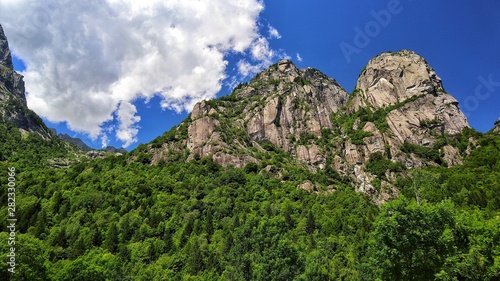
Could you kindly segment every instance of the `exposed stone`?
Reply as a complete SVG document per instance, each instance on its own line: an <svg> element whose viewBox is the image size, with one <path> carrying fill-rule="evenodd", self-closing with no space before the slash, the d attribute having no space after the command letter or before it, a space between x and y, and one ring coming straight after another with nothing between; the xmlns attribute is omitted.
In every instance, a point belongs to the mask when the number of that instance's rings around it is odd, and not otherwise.
<svg viewBox="0 0 500 281"><path fill-rule="evenodd" d="M360 154L358 150L358 146L353 144L352 144L350 140L348 140L345 144L344 156L347 163L351 165L360 164L363 162L363 161Z"/></svg>
<svg viewBox="0 0 500 281"><path fill-rule="evenodd" d="M460 165L463 164L462 158L458 149L457 148L450 145L447 145L442 148L443 158L443 160L450 166Z"/></svg>
<svg viewBox="0 0 500 281"><path fill-rule="evenodd" d="M303 189L309 192L311 192L315 191L315 186L311 181L307 180L297 186L297 189Z"/></svg>
<svg viewBox="0 0 500 281"><path fill-rule="evenodd" d="M443 90L442 81L423 58L411 51L404 50L396 53L384 53L372 59L363 71L358 79L355 93L348 104L347 112L355 112L362 108L369 108L373 111L384 108L387 113L385 120L388 126L388 130L381 134L371 122L367 122L363 130L374 135L364 139L365 158L378 151L385 152L385 148L389 147L393 160L406 163L407 167L416 167L426 164L415 155L406 156L402 155L400 148L405 142L427 147L432 147L439 136L445 133L451 135L457 134L469 126L467 119L459 109L457 100ZM462 162L460 154L450 147L446 147L443 151L450 165L458 164ZM351 152L360 150L351 146L346 146ZM352 155L347 162L353 163Z"/></svg>
<svg viewBox="0 0 500 281"><path fill-rule="evenodd" d="M104 158L107 154L104 152L103 151L91 150L86 153L86 157L93 159L100 159Z"/></svg>
<svg viewBox="0 0 500 281"><path fill-rule="evenodd" d="M494 127L492 131L498 133L500 133L500 117L499 120L495 122L495 123Z"/></svg>
<svg viewBox="0 0 500 281"><path fill-rule="evenodd" d="M278 62L278 69L279 71L284 72L288 69L290 69L293 64L290 60L280 60L282 61Z"/></svg>
<svg viewBox="0 0 500 281"><path fill-rule="evenodd" d="M309 146L301 145L297 146L296 151L296 157L302 161L313 164L314 165L324 165L324 164L326 160L324 155L323 155L320 147L314 144L315 145L307 145ZM321 166L320 169L322 168Z"/></svg>
<svg viewBox="0 0 500 281"><path fill-rule="evenodd" d="M0 24L0 65L4 66L12 70L13 68L11 54L6 36L5 35L2 27Z"/></svg>
<svg viewBox="0 0 500 281"><path fill-rule="evenodd" d="M214 131L215 127L219 124L218 120L215 120L207 116L205 116L196 120L191 123L188 129L188 139L187 148L191 150L204 144L211 141L211 136Z"/></svg>
<svg viewBox="0 0 500 281"><path fill-rule="evenodd" d="M363 128L363 131L373 134L370 137L366 137L363 139L366 145L365 146L365 155L366 159L364 160L368 160L369 155L374 154L372 153L380 152L384 153L386 142L383 135L372 122L367 122Z"/></svg>
<svg viewBox="0 0 500 281"><path fill-rule="evenodd" d="M372 59L365 68L357 81L356 88L361 90L358 97L364 100L370 105L377 109L403 101L413 96L423 94L421 93L435 94L437 89L443 89L441 80L423 58L411 51L404 50L396 53L384 53Z"/></svg>

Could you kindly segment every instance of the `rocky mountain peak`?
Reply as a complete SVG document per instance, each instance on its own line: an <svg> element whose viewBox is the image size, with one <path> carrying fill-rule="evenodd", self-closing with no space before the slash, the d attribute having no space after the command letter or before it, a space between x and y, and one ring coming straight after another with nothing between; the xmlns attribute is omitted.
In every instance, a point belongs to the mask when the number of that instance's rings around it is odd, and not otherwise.
<svg viewBox="0 0 500 281"><path fill-rule="evenodd" d="M494 124L493 132L495 132L500 133L500 117Z"/></svg>
<svg viewBox="0 0 500 281"><path fill-rule="evenodd" d="M189 160L197 155L201 157L210 156L217 162L224 165L242 166L249 162L259 162L252 153L240 153L258 148L262 150L262 145L272 145L306 162L325 163L325 157L318 146L306 146L306 138L320 138L323 129L328 130L334 128L331 119L332 113L337 112L346 104L349 95L335 80L312 68L302 69L297 68L291 60L282 60L259 73L250 82L241 84L234 90L232 94L219 100L203 101L195 105L191 114L190 119L181 124L180 128L187 127L185 144L190 153ZM163 151L155 152L157 162L161 158L166 159L169 153L166 151L174 149L171 145L161 147Z"/></svg>
<svg viewBox="0 0 500 281"><path fill-rule="evenodd" d="M399 127L410 124L419 125L420 123L431 122L441 125L436 127L449 134L457 134L464 128L469 127L468 121L460 110L456 99L444 90L441 80L429 64L420 56L414 52L406 50L396 52L384 53L372 59L359 76L348 111L353 112L365 107L374 110L383 108L390 109L399 108L404 104L409 104L402 108L405 112L393 113L394 122ZM404 137L410 137L410 131ZM410 119L400 118L404 115Z"/></svg>
<svg viewBox="0 0 500 281"><path fill-rule="evenodd" d="M405 100L414 96L424 94L431 94L435 95L439 92L444 92L441 80L427 62L420 56L413 51L404 50L397 52L384 53L371 59L360 75L356 85L356 90L361 94L355 106L360 107L370 106L376 109L389 106Z"/></svg>
<svg viewBox="0 0 500 281"><path fill-rule="evenodd" d="M284 59L278 62L278 70L281 72L286 72L290 71L297 70L297 69L291 60L285 59Z"/></svg>
<svg viewBox="0 0 500 281"><path fill-rule="evenodd" d="M13 66L11 54L8 44L8 42L3 30L2 26L0 24L0 65L7 67L9 69L13 69Z"/></svg>

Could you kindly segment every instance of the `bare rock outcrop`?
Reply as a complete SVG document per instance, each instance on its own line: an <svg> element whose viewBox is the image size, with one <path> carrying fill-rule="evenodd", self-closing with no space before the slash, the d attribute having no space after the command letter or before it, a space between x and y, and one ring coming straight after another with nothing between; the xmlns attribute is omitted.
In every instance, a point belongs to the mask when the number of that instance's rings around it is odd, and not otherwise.
<svg viewBox="0 0 500 281"><path fill-rule="evenodd" d="M500 133L500 119L496 121L494 125L494 127L492 131L496 133Z"/></svg>
<svg viewBox="0 0 500 281"><path fill-rule="evenodd" d="M2 27L0 24L0 65L4 66L10 69L13 69L13 66L11 54L6 36L5 35Z"/></svg>

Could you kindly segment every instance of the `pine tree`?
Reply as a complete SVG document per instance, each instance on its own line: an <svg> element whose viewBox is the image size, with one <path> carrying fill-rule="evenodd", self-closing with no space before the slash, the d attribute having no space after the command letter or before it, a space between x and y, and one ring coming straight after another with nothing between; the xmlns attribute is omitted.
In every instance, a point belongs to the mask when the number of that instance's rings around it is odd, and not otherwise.
<svg viewBox="0 0 500 281"><path fill-rule="evenodd" d="M306 233L311 234L313 234L316 228L316 225L315 218L311 210L310 209L307 216L306 225Z"/></svg>
<svg viewBox="0 0 500 281"><path fill-rule="evenodd" d="M118 230L116 224L117 223L112 223L108 229L106 233L105 247L112 253L116 253L118 249L119 240L118 237Z"/></svg>

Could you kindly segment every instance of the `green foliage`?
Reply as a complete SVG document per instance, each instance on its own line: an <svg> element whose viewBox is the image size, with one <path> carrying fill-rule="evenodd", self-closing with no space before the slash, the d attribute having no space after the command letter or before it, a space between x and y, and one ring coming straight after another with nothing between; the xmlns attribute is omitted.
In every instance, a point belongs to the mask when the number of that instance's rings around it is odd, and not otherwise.
<svg viewBox="0 0 500 281"><path fill-rule="evenodd" d="M384 206L382 211L375 224L375 228L370 243L368 263L374 276L369 279L392 280L432 280L445 263L446 257L453 254L454 246L453 228L455 224L453 213L453 205L445 203L434 205L425 204L421 206L402 198Z"/></svg>
<svg viewBox="0 0 500 281"><path fill-rule="evenodd" d="M268 140L263 140L265 141L260 142L260 144L262 147L264 149L269 152L278 152L279 150L279 148L275 146L272 142Z"/></svg>
<svg viewBox="0 0 500 281"><path fill-rule="evenodd" d="M48 140L43 139L39 134L31 133L23 136L17 128L11 123L4 120L0 119L0 161L4 161L16 164L19 169L33 170L43 168L49 166L48 159L64 159L70 162L75 162L77 158L74 153L76 149L57 138L55 138ZM36 158L36 162L32 160Z"/></svg>
<svg viewBox="0 0 500 281"><path fill-rule="evenodd" d="M381 178L386 179L385 174L388 169L391 162L389 159L385 158L381 152L378 152L371 154L369 159L366 165L366 170L371 173Z"/></svg>
<svg viewBox="0 0 500 281"><path fill-rule="evenodd" d="M402 146L401 150L406 153L412 153L426 161L432 161L438 164L442 164L444 163L439 150L436 146L432 147L426 147L418 145L405 142Z"/></svg>
<svg viewBox="0 0 500 281"><path fill-rule="evenodd" d="M420 126L423 127L431 128L437 125L441 124L441 121L440 121L436 118L429 120L420 120Z"/></svg>
<svg viewBox="0 0 500 281"><path fill-rule="evenodd" d="M311 144L311 141L316 140L316 135L315 135L311 133L301 133L300 136L300 140L299 138L298 144L302 145L306 145Z"/></svg>
<svg viewBox="0 0 500 281"><path fill-rule="evenodd" d="M496 262L500 248L500 243L489 239L500 236L500 222L494 218L489 218L476 209L460 211L449 201L445 201L435 204L424 203L420 205L403 197L384 206L375 224L368 252L366 265L367 271L366 279L375 280L497 280L500 269L500 265Z"/></svg>
<svg viewBox="0 0 500 281"><path fill-rule="evenodd" d="M266 152L254 150L261 163L249 163L243 168L223 168L207 157L186 162L182 150L175 160L159 166L150 165L150 147L159 147L166 142L179 142L187 133L187 123L183 123L149 145L140 145L131 155L76 162L66 169L55 169L47 165L47 160L56 157L71 157L71 151L59 141L46 141L34 135L23 136L11 125L0 125L0 170L5 172L10 165L16 167L16 198L18 225L18 275L8 276L5 262L1 267L0 280L128 280L497 280L500 273L500 157L500 137L467 130L456 136L442 135L432 148L403 144L403 152L413 153L425 160L440 161L440 149L447 144L457 145L464 154L468 147L472 150L461 165L448 168L441 166L405 170L403 166L390 160L390 147L371 155L366 166L367 171L378 176L374 183L379 186L388 170L396 173L398 180L395 184L403 196L379 207L363 194L354 191L349 182L332 169L333 155L328 156L325 169L313 172L295 163L292 158L270 142L260 143ZM360 130L352 130L354 123L360 128L369 121L381 120L382 112L367 112L349 117L335 116L335 130L322 130L321 138L311 135L301 135L298 141L305 144L335 139L343 129L351 139L360 141L365 137ZM312 181L318 193L296 188L305 181ZM0 201L7 202L7 191L0 188ZM4 203L0 208L0 217L7 217L7 207ZM10 250L5 242L0 248L3 256ZM2 176L0 185L7 186L7 176ZM7 232L1 232L0 240L7 240ZM6 221L2 220L0 227L6 230ZM232 138L242 139L235 130ZM468 138L474 138L477 148Z"/></svg>
<svg viewBox="0 0 500 281"><path fill-rule="evenodd" d="M416 95L398 103L381 108L374 111L372 108L361 108L351 114L341 114L337 113L332 116L332 121L338 128L342 128L348 137L349 136L354 144L364 144L363 138L372 135L362 130L367 122L372 122L382 134L390 128L387 122L387 115L392 111L400 108L404 106L408 103L412 102L424 96L423 94L421 95ZM361 90L356 88L351 95L351 99L357 95L361 94ZM358 121L357 130L354 130L353 127L356 121Z"/></svg>
<svg viewBox="0 0 500 281"><path fill-rule="evenodd" d="M18 176L19 188L17 203L24 211L19 215L21 234L31 236L41 250L31 249L42 259L23 262L45 280L152 280L159 279L174 280L193 278L243 280L291 280L315 275L317 265L313 251L328 252L329 266L338 270L326 274L332 278L344 272L360 272L360 265L353 264L347 265L333 257L350 254L360 260L363 252L358 243L349 244L355 241L366 241L373 216L378 210L368 199L323 173L314 174L306 170L291 166L286 170L288 179L283 181L270 177L268 173L259 174L257 164L249 164L243 169L223 169L206 157L192 162L173 162L160 166L151 166L136 162L129 163L120 158L110 157L76 165L66 170L40 169L30 172L20 172ZM337 191L329 195L310 194L295 187L305 179L313 179L318 185L335 184ZM351 238L333 254L328 241L340 235ZM136 153L144 153L148 146L141 146ZM271 161L282 153L272 151ZM2 206L0 214L5 216L6 208ZM5 189L0 196L6 198Z"/></svg>
<svg viewBox="0 0 500 281"><path fill-rule="evenodd" d="M386 179L386 171L388 170L394 172L400 172L406 169L406 167L402 163L398 162L393 162L386 157L380 152L376 152L371 154L368 161L366 165L366 171L367 171L375 175L380 179Z"/></svg>
<svg viewBox="0 0 500 281"><path fill-rule="evenodd" d="M296 83L302 86L309 85L313 84L308 80L302 77L300 77Z"/></svg>

